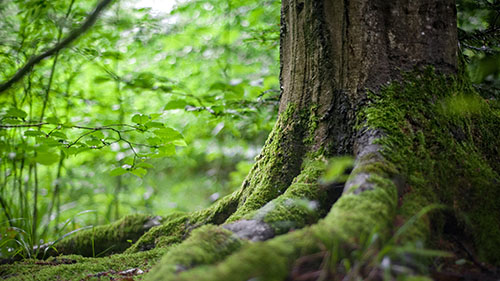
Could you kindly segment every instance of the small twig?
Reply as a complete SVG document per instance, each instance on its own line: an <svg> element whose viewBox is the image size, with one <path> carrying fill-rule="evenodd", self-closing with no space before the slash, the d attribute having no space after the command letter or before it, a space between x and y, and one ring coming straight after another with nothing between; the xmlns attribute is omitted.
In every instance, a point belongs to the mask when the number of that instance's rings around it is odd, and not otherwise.
<svg viewBox="0 0 500 281"><path fill-rule="evenodd" d="M47 136L49 136L55 131L61 129L61 126L59 125L57 126L48 133Z"/></svg>
<svg viewBox="0 0 500 281"><path fill-rule="evenodd" d="M12 125L0 125L0 128L4 129L13 128L23 128L36 127L40 127L46 125L50 124L49 123L45 123L41 122L43 123L26 124Z"/></svg>
<svg viewBox="0 0 500 281"><path fill-rule="evenodd" d="M70 144L67 145L67 148L69 148L76 144L84 137L93 133L95 131L89 131L91 132L87 132L79 136L75 141Z"/></svg>

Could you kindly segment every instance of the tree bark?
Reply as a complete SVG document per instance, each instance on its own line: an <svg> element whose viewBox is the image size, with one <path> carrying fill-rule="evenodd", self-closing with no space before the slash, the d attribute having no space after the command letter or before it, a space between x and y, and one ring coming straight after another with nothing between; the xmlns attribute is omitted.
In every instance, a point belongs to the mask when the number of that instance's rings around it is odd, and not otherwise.
<svg viewBox="0 0 500 281"><path fill-rule="evenodd" d="M297 104L299 109L316 106L315 113L320 119L319 126L315 133L315 146L328 145L333 154L346 154L356 153L353 129L356 113L367 100L366 91L377 91L389 82L400 79L403 72L412 70L417 67L433 66L440 72L452 74L457 72L457 46L456 11L454 1L339 1L283 1L281 30L281 74L282 96L280 104L280 113L291 103Z"/></svg>

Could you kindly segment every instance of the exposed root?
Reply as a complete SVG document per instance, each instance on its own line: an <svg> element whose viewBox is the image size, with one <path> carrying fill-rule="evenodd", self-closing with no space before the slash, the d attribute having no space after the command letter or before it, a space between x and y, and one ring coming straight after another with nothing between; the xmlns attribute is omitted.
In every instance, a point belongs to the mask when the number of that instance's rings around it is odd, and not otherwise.
<svg viewBox="0 0 500 281"><path fill-rule="evenodd" d="M122 252L130 246L132 242L136 241L146 232L153 227L160 225L162 218L158 216L138 215L131 215L123 218L109 225L99 226L94 227L74 233L64 238L60 241L53 242L42 245L36 250L40 258L58 255L66 255L75 254L87 257L103 256Z"/></svg>
<svg viewBox="0 0 500 281"><path fill-rule="evenodd" d="M171 270L166 270L164 263L171 264L166 258L154 268L151 280L248 280L255 277L261 280L284 280L289 276L295 260L302 256L316 253L325 250L332 251L336 249L349 247L344 245L354 245L372 235L374 229L378 229L383 236L388 237L390 226L394 218L398 199L396 187L388 175L395 170L385 168L388 164L382 161L371 161L367 164L360 160L357 168L361 169L368 165L378 165L382 173L378 174L371 172L365 183L373 187L362 192L347 192L334 205L327 216L316 224L296 231L288 231L303 227L304 221L291 223L296 228L279 227L274 229L284 234L264 242L250 244L236 251L219 263L196 267L173 275ZM294 213L300 214L300 218L305 216L303 212L294 210L292 205L287 206L286 200L278 198L267 204L275 203L275 207L266 209L267 214L274 212L281 212L283 217L294 218ZM310 172L298 177L284 195L288 194L292 198L309 198L292 187L295 185L304 184L311 172L312 167L319 167L318 163L310 162L310 166L302 170ZM242 221L237 224L229 224L228 228L234 230L237 234L247 227L252 227L259 223L255 221ZM253 233L245 238L256 240L270 230L266 226L245 230ZM320 199L319 194L324 195L325 191L318 187L319 192L315 194L315 189L308 185L304 190L314 191L310 195L311 199ZM279 221L270 220L269 226ZM257 210L252 216L259 218ZM265 216L260 216L261 221L266 221ZM356 175L355 169L352 176Z"/></svg>

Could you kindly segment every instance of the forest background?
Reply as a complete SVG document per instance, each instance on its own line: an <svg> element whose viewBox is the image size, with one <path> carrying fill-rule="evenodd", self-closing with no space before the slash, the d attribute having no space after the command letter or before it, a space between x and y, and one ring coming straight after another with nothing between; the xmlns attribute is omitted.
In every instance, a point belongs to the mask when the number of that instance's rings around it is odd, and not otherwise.
<svg viewBox="0 0 500 281"><path fill-rule="evenodd" d="M0 94L0 234L0 258L16 255L28 257L33 254L33 246L60 239L76 231L111 222L127 214L144 213L164 216L172 213L200 210L239 187L275 122L279 97L279 53L280 2L231 0L178 1L170 10L160 10L158 6L146 7L148 1L122 1L114 3L102 14L93 27L74 43L37 65L19 82ZM82 23L98 1L59 0L55 1L15 1L2 0L0 7L0 83L4 83L31 57L58 43ZM486 100L498 100L500 84L499 25L500 8L497 1L476 1L460 0L457 7L461 50L466 57L470 78ZM457 101L457 110L467 110L470 105Z"/></svg>

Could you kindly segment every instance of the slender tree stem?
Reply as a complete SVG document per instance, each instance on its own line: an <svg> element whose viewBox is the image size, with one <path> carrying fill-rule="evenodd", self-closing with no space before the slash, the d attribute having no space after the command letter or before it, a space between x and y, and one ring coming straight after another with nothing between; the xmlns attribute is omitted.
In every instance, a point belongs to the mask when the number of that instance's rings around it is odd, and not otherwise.
<svg viewBox="0 0 500 281"><path fill-rule="evenodd" d="M57 52L54 58L53 64L52 65L48 83L46 89L45 97L44 98L41 113L40 118L40 122L44 121L43 120L46 108L49 98L51 88L54 75L59 55L59 52Z"/></svg>
<svg viewBox="0 0 500 281"><path fill-rule="evenodd" d="M38 215L38 192L39 188L38 175L38 171L37 166L35 163L33 168L34 176L34 189L33 204L32 225L32 242L34 246L37 242L37 235ZM35 158L36 156L36 151L35 153Z"/></svg>
<svg viewBox="0 0 500 281"><path fill-rule="evenodd" d="M7 165L2 165L3 169L3 179L2 188L0 191L0 206L1 206L10 226L12 226L11 221L12 218L10 214L9 213L9 208L7 202L5 202L3 194L6 190L7 184L8 183L7 176Z"/></svg>
<svg viewBox="0 0 500 281"><path fill-rule="evenodd" d="M120 198L119 196L123 186L123 179L121 175L116 178L115 197L114 203L115 205L115 220L118 220L120 216L119 213ZM121 89L121 82L118 78L115 82L115 86L116 86L115 90L117 94L118 98L119 110L119 123L123 123L125 113L123 107L123 99ZM115 63L115 73L119 74L120 67L118 58L116 58ZM117 5L116 14L117 22L119 21L120 15L120 4ZM131 148L133 150L132 145ZM135 163L135 157L134 160Z"/></svg>
<svg viewBox="0 0 500 281"><path fill-rule="evenodd" d="M22 160L21 158L19 177L18 175L18 185L20 213L20 217L24 217L24 211L27 206L24 205L25 195L23 191L23 173L25 161L25 158L23 154Z"/></svg>
<svg viewBox="0 0 500 281"><path fill-rule="evenodd" d="M55 53L54 60L52 65L48 83L46 90L41 113L40 121L42 123L45 112L46 107L48 102L52 84L55 73L56 66L59 58L60 50L57 50ZM63 27L59 25L58 32L57 43L55 44L60 44L63 33ZM70 4L66 13L65 18L66 19L68 18L71 12L75 0L72 0Z"/></svg>

